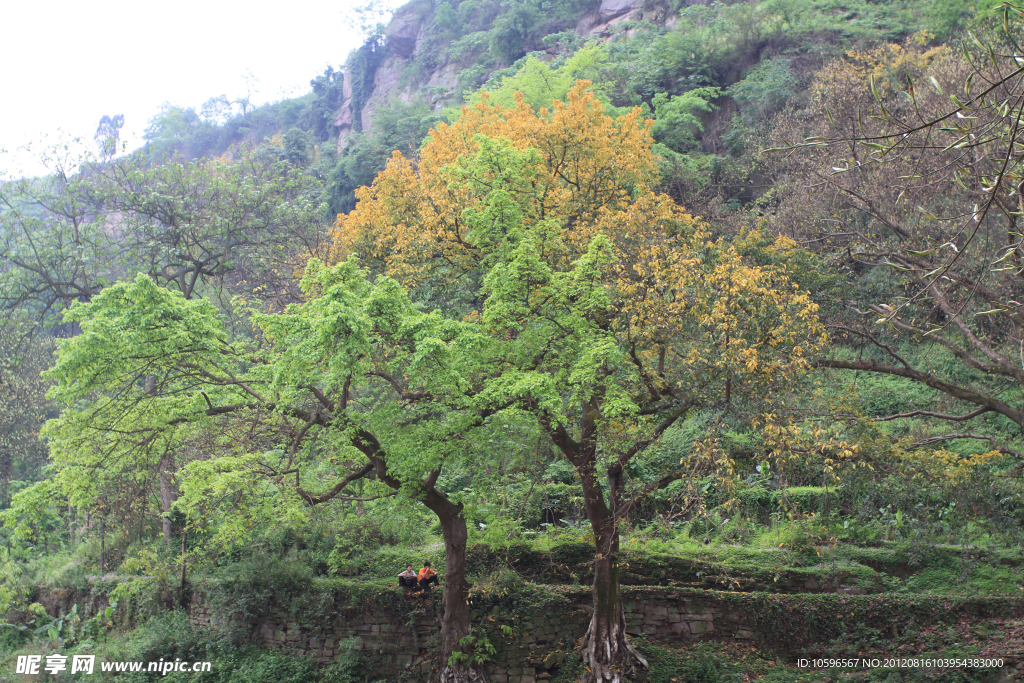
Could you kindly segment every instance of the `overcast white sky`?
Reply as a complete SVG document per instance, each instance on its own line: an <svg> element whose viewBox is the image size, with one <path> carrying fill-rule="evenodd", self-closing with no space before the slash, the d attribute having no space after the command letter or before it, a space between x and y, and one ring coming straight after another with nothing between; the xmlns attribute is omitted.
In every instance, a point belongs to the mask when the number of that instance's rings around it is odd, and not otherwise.
<svg viewBox="0 0 1024 683"><path fill-rule="evenodd" d="M219 0L183 0L155 2L151 0L5 1L0 24L0 150L0 175L24 172L35 175L42 168L31 160L39 153L39 141L61 129L66 135L84 138L90 145L101 116L125 115L124 140L140 142L143 130L164 102L198 109L208 99L223 93L232 98L245 96L256 77L251 99L258 104L308 92L309 80L330 64L337 67L361 40L347 22L353 7L368 0L291 0L264 4ZM29 154L17 150L29 143L36 143Z"/></svg>

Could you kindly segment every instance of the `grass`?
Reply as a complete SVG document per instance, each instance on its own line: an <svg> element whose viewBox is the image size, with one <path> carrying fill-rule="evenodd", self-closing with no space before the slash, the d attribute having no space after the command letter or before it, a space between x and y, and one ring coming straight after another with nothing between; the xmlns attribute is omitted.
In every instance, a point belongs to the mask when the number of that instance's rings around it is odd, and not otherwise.
<svg viewBox="0 0 1024 683"><path fill-rule="evenodd" d="M728 683L754 680L770 683L812 683L822 681L821 672L808 672L782 660L775 653L738 643L700 643L684 645L656 644L643 639L637 639L633 642L651 665L646 681L650 683ZM551 683L576 683L582 672L582 664L578 660L567 662Z"/></svg>
<svg viewBox="0 0 1024 683"><path fill-rule="evenodd" d="M722 539L726 534L711 535L707 543L702 536L693 537L688 528L679 529L672 538L650 539L641 534L626 537L621 547L632 553L679 558L707 564L726 574L748 575L775 583L788 579L798 581L813 577L829 577L841 572L848 577L847 587L870 591L932 593L967 595L1024 594L1024 562L1019 548L1000 547L994 543L984 547L907 540L867 545L844 538L844 528L817 523L813 518L776 522L772 528L759 525L751 532L739 538Z"/></svg>

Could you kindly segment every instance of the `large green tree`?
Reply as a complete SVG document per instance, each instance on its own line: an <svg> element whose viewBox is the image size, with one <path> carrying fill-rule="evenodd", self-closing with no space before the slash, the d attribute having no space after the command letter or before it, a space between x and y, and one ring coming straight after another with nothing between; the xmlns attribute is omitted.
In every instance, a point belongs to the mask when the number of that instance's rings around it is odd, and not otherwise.
<svg viewBox="0 0 1024 683"><path fill-rule="evenodd" d="M149 166L141 155L100 163L55 156L53 177L21 180L0 187L0 305L33 314L60 333L75 334L77 322L60 323L57 314L76 302L89 301L105 286L143 271L161 285L179 290L186 298L207 296L229 309L230 294L245 292L275 306L296 299L295 270L319 249L325 230L320 183L302 171L255 152L244 152L233 160L220 159ZM172 534L170 508L179 493L174 480L184 445L162 444L156 476L166 542ZM151 471L140 466L138 474L121 480L141 498L150 495L148 480L138 478ZM147 509L136 501L132 508ZM124 514L139 514L122 507Z"/></svg>
<svg viewBox="0 0 1024 683"><path fill-rule="evenodd" d="M294 269L319 250L324 230L320 183L304 171L256 152L245 152L233 160L218 159L148 166L139 157L94 168L86 179L97 194L111 230L119 235L120 258L129 277L140 271L192 298L202 284L213 284L284 301L290 300L287 288L294 281Z"/></svg>
<svg viewBox="0 0 1024 683"><path fill-rule="evenodd" d="M146 275L108 288L90 302L74 306L66 317L81 326L81 334L60 344L57 364L50 374L57 383L52 396L66 408L46 429L56 469L55 483L75 506L90 509L99 501L136 500L170 453L189 453L175 480L184 495L175 507L199 521L216 513L229 537L238 519L252 519L245 506L265 504L267 489L276 490L275 514L287 518L298 509L339 499L360 500L347 486L358 478L371 477L396 492L424 504L437 515L447 549L441 637L445 681L479 680L471 634L465 573L466 525L460 506L435 486L445 461L472 453L477 433L491 417L464 401L440 399L462 396L478 350L475 333L463 323L419 310L392 279L369 281L353 261L328 270L312 260L302 281L307 300L280 313L253 314L256 340L231 339L215 307L205 299L187 300L181 293L162 288Z"/></svg>
<svg viewBox="0 0 1024 683"><path fill-rule="evenodd" d="M482 103L465 110L456 124L435 128L416 168L397 154L350 215L338 219L337 249L364 254L368 262L399 277L425 305L460 319L480 351L457 369L462 382L431 393L433 401L479 416L506 416L531 420L579 474L595 544L592 620L583 642L587 681L626 681L642 659L628 641L619 589L619 527L645 496L676 481L729 467L711 434L683 463L656 462L651 446L674 424L696 409L722 410L748 422L765 421L783 385L808 366L807 356L822 340L814 305L780 268L747 264L735 246L709 238L702 226L665 196L649 189L655 165L648 128L637 111L613 121L583 81L550 110L535 111L520 98L513 110ZM632 478L638 463L647 461L659 475L639 483ZM783 264L794 245L784 240L772 247Z"/></svg>
<svg viewBox="0 0 1024 683"><path fill-rule="evenodd" d="M52 356L52 345L49 339L29 334L32 322L14 317L0 323L0 395L4 396L0 404L0 510L9 504L9 485L12 480L33 480L38 478L46 459L46 446L37 439L37 432L45 419L49 405L45 397L47 383L39 374L48 366Z"/></svg>

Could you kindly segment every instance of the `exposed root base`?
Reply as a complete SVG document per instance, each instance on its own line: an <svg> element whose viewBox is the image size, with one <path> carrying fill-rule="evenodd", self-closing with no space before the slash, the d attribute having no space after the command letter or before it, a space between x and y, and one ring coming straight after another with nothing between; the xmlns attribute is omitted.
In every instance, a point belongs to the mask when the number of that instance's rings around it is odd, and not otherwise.
<svg viewBox="0 0 1024 683"><path fill-rule="evenodd" d="M640 673L639 668L649 669L649 664L630 642L624 632L615 637L609 637L600 640L593 638L594 625L592 621L581 646L585 668L580 683L633 683L638 680Z"/></svg>
<svg viewBox="0 0 1024 683"><path fill-rule="evenodd" d="M439 679L440 683L487 683L487 676L482 670L461 666L454 667L446 665L442 671Z"/></svg>

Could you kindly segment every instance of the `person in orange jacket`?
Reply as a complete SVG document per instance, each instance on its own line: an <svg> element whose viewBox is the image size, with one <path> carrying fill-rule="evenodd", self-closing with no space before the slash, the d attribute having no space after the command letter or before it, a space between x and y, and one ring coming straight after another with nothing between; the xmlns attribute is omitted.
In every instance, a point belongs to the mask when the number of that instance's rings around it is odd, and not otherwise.
<svg viewBox="0 0 1024 683"><path fill-rule="evenodd" d="M418 575L420 588L424 592L430 592L430 584L439 585L439 580L436 572L431 569L431 563L425 560L423 568L420 569Z"/></svg>

